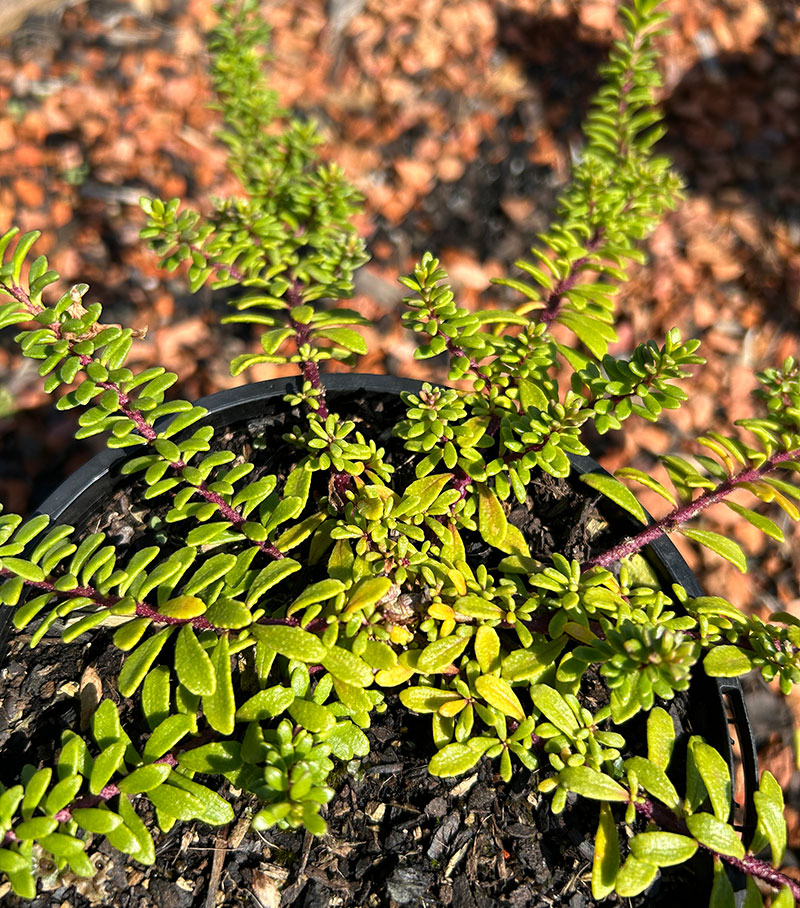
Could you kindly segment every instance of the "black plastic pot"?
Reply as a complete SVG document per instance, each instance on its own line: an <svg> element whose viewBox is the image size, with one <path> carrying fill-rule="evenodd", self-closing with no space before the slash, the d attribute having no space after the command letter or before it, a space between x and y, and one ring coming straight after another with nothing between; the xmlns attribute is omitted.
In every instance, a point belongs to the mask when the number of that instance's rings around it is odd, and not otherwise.
<svg viewBox="0 0 800 908"><path fill-rule="evenodd" d="M734 777L734 761L731 744L731 734L737 739L743 769L746 796L734 819L748 842L755 827L755 813L752 796L758 784L755 744L739 679L710 679L700 669L695 674L690 691L690 713L708 741L724 755ZM98 503L112 495L117 488L130 482L129 477L120 475L120 466L131 453L129 449L105 451L92 459L68 479L38 507L37 513L49 514L52 522L79 526L96 513ZM210 411L204 422L216 428L232 427L269 414L275 400L299 388L299 379L285 378L261 382L216 393L196 402ZM414 380L376 375L346 374L329 374L324 379L329 399L334 403L341 395L363 392L395 396L403 391L418 391L423 383ZM680 583L692 597L703 594L700 585L671 541L662 536L644 551L664 584ZM577 474L606 472L590 457L574 456L570 458ZM0 656L4 651L10 627L10 609L4 609L0 619ZM624 533L633 528L629 518L620 511L619 518Z"/></svg>

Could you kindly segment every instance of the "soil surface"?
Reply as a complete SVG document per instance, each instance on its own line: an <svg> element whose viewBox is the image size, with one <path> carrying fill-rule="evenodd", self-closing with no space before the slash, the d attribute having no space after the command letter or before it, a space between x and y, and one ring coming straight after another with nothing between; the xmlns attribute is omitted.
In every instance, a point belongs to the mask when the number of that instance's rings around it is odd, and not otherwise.
<svg viewBox="0 0 800 908"><path fill-rule="evenodd" d="M190 908L251 904L275 908L368 908L476 908L538 906L589 908L595 904L590 895L590 875L598 808L592 802L572 798L563 814L555 817L536 787L542 776L517 766L510 784L502 783L492 762L483 759L473 771L457 779L432 778L425 767L433 752L429 721L410 713L389 692L386 712L372 718L370 755L335 770L336 796L324 812L330 832L320 840L298 831L247 833L248 817L257 808L253 798L231 796L238 820L220 831L196 824L178 824L167 834L156 833L157 865L148 869L128 862L98 837L91 849L99 874L90 881L45 876L43 892L32 906L70 908L112 904L122 908L148 908L154 904ZM0 678L0 750L4 755L0 781L12 784L23 764L48 765L63 728L86 729L89 715L101 694L120 702L113 681L124 658L111 644L111 632L105 630L65 647L51 634L31 652L28 633L14 636ZM544 558L554 550L584 558L607 532L603 516L574 482L535 477L526 510L512 509L512 517L529 539L533 553ZM92 506L86 532L107 531L124 561L126 549L157 543L167 551L183 545L180 533L127 506L140 498L135 483L124 477L104 512ZM294 448L278 439L296 423L296 413L268 413L216 434L214 445L247 456L257 464L253 477L269 472L284 476L294 459ZM352 419L364 434L386 448L401 487L414 479L407 454L390 432L404 410L399 399L349 393L330 397L329 407ZM625 903L631 905L671 905L688 890L708 892L707 869L699 860L695 877L684 867L663 874L646 895ZM675 720L680 742L692 733L708 734L702 722L707 702L701 689L695 688L696 713L688 713L684 696L665 704ZM582 689L586 704L594 711L607 701L607 690L597 677L587 676ZM148 729L132 707L122 705L123 723L137 745ZM465 534L469 561L485 564L489 550L476 534ZM635 754L645 726L639 718L623 729ZM9 908L24 905L4 885L0 892ZM322 474L312 496L327 493ZM154 821L148 809L139 802L145 821ZM297 592L280 587L288 602Z"/></svg>

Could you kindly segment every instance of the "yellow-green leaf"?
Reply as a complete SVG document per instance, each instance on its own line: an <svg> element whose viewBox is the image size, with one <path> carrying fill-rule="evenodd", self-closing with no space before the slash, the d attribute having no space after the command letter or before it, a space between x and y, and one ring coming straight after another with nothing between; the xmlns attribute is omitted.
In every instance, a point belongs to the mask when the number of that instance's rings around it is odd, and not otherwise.
<svg viewBox="0 0 800 908"><path fill-rule="evenodd" d="M579 476L581 481L616 503L621 508L631 514L643 524L647 524L647 514L633 492L612 476L601 473L590 473Z"/></svg>
<svg viewBox="0 0 800 908"><path fill-rule="evenodd" d="M262 721L280 714L285 711L295 698L294 691L279 684L270 688L260 691L241 705L236 714L237 721Z"/></svg>
<svg viewBox="0 0 800 908"><path fill-rule="evenodd" d="M388 593L392 585L390 578L383 576L379 577L369 577L364 579L353 589L344 609L343 616L348 617L363 609L376 604Z"/></svg>
<svg viewBox="0 0 800 908"><path fill-rule="evenodd" d="M429 764L428 769L431 775L439 777L455 776L467 771L475 765L489 746L497 742L492 739L485 739L483 743L473 740L470 744L450 743L445 746L434 755Z"/></svg>
<svg viewBox="0 0 800 908"><path fill-rule="evenodd" d="M172 771L170 765L165 763L153 763L136 769L117 783L119 790L127 794L136 794L149 791L157 787L163 783Z"/></svg>
<svg viewBox="0 0 800 908"><path fill-rule="evenodd" d="M736 566L742 573L746 573L747 569L746 557L738 543L720 534L708 530L692 529L680 529L681 534L713 551Z"/></svg>
<svg viewBox="0 0 800 908"><path fill-rule="evenodd" d="M775 867L779 867L782 863L787 841L786 823L784 817L784 802L783 793L780 786L771 772L765 770L762 774L758 791L754 793L754 802L756 807L758 819L758 831L764 835L769 843L772 854L772 862Z"/></svg>
<svg viewBox="0 0 800 908"><path fill-rule="evenodd" d="M712 648L703 659L703 666L706 673L711 677L735 677L745 674L753 668L753 664L749 655L734 645L722 645Z"/></svg>
<svg viewBox="0 0 800 908"><path fill-rule="evenodd" d="M664 831L657 831L638 834L631 839L630 846L632 853L640 860L650 862L660 867L671 866L683 863L691 858L697 850L697 842L686 836Z"/></svg>
<svg viewBox="0 0 800 908"><path fill-rule="evenodd" d="M203 600L196 596L192 595L182 595L167 601L158 607L158 611L161 615L172 618L184 620L188 620L203 615L206 610L206 606Z"/></svg>
<svg viewBox="0 0 800 908"><path fill-rule="evenodd" d="M675 741L675 732L673 720L669 714L661 707L655 707L650 712L647 722L647 734L648 756L649 761L665 772L670 762Z"/></svg>
<svg viewBox="0 0 800 908"><path fill-rule="evenodd" d="M252 621L252 615L249 609L240 601L229 598L219 598L207 610L205 616L209 622L217 628L239 629L249 626Z"/></svg>
<svg viewBox="0 0 800 908"><path fill-rule="evenodd" d="M729 768L723 757L718 754L716 750L706 743L698 740L694 745L692 752L695 763L707 790L715 816L724 823L729 818L731 807L732 788Z"/></svg>
<svg viewBox="0 0 800 908"><path fill-rule="evenodd" d="M500 641L497 633L491 626L483 625L477 629L474 640L474 647L475 655L481 670L484 674L489 674L500 667L499 663Z"/></svg>
<svg viewBox="0 0 800 908"><path fill-rule="evenodd" d="M432 642L422 650L417 661L416 670L423 674L439 672L453 663L464 651L469 641L469 637L452 635Z"/></svg>
<svg viewBox="0 0 800 908"><path fill-rule="evenodd" d="M623 898L630 898L646 890L655 879L658 873L658 868L655 864L637 859L634 855L629 855L618 874L615 887L619 896Z"/></svg>
<svg viewBox="0 0 800 908"><path fill-rule="evenodd" d="M629 801L629 793L612 778L587 766L583 765L562 770L559 774L559 780L567 789L585 797L597 800L624 802Z"/></svg>
<svg viewBox="0 0 800 908"><path fill-rule="evenodd" d="M616 879L620 864L620 852L617 828L610 806L607 802L602 802L600 810L599 822L595 839L594 854L592 870L592 894L595 899L604 899L615 889Z"/></svg>
<svg viewBox="0 0 800 908"><path fill-rule="evenodd" d="M479 501L479 528L481 536L488 544L497 548L501 548L507 532L508 522L501 502L485 483L476 483Z"/></svg>
<svg viewBox="0 0 800 908"><path fill-rule="evenodd" d="M478 694L488 703L498 709L504 714L520 722L525 719L525 713L519 700L508 682L494 675L481 675L475 681L475 688Z"/></svg>
<svg viewBox="0 0 800 908"><path fill-rule="evenodd" d="M233 732L236 710L232 679L228 634L223 634L219 638L216 646L213 651L212 660L215 677L215 690L210 694L203 696L202 703L203 711L208 722L214 729L224 735L229 735ZM180 819L184 818L174 813Z"/></svg>
<svg viewBox="0 0 800 908"><path fill-rule="evenodd" d="M351 652L339 646L333 646L326 650L325 654L319 661L333 676L348 684L364 687L369 686L373 680L373 674L369 665L362 659Z"/></svg>
<svg viewBox="0 0 800 908"><path fill-rule="evenodd" d="M296 722L308 731L315 733L323 733L332 729L336 721L334 714L324 706L308 700L297 698L288 706L288 712Z"/></svg>
<svg viewBox="0 0 800 908"><path fill-rule="evenodd" d="M678 806L680 799L675 787L662 769L642 757L634 757L625 761L625 770L635 774L639 784L652 795L660 800L669 807L674 808Z"/></svg>
<svg viewBox="0 0 800 908"><path fill-rule="evenodd" d="M216 677L211 660L204 648L199 642L191 625L187 624L180 629L176 642L174 659L175 669L179 680L191 693L202 696L213 693L216 685Z"/></svg>
<svg viewBox="0 0 800 908"><path fill-rule="evenodd" d="M272 649L288 658L309 663L319 663L327 651L317 636L299 627L284 625L256 625L251 626L250 630L260 641Z"/></svg>
<svg viewBox="0 0 800 908"><path fill-rule="evenodd" d="M175 629L174 625L162 629L136 648L127 658L120 672L118 680L118 690L123 697L131 697L136 691L169 637Z"/></svg>
<svg viewBox="0 0 800 908"><path fill-rule="evenodd" d="M727 855L738 858L742 858L745 852L743 844L731 827L714 816L707 813L698 813L687 817L686 822L690 832L701 844L720 854Z"/></svg>
<svg viewBox="0 0 800 908"><path fill-rule="evenodd" d="M403 705L415 712L422 713L436 713L444 703L461 699L460 695L454 691L443 690L427 686L420 685L402 690L399 696Z"/></svg>

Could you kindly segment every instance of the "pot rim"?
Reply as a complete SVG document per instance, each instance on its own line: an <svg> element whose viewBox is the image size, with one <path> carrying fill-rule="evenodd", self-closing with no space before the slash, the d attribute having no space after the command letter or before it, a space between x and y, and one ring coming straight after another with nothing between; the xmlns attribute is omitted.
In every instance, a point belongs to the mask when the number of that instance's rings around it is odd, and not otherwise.
<svg viewBox="0 0 800 908"><path fill-rule="evenodd" d="M707 686L715 708L707 712L717 717L713 730L716 747L720 747L735 781L731 726L735 731L744 778L745 796L742 821L734 824L744 833L746 843L752 839L757 820L753 796L758 787L758 771L755 741L741 684L738 678L710 678L702 674L711 683ZM74 517L64 520L65 514L72 509L87 511L85 499L99 500L105 491L104 484L117 478L112 475L113 468L139 450L130 448L108 449L94 456L57 487L35 510L32 515L48 514L53 522L76 522ZM219 391L194 401L194 405L206 408L209 414L199 422L217 427L230 423L232 414L237 413L236 423L261 416L264 402L300 389L302 380L299 375L265 380ZM426 382L414 379L367 373L323 373L320 378L329 392L340 393L363 391L384 394L419 391ZM665 535L646 546L664 579L681 584L692 597L704 595L699 582L671 540ZM609 473L591 457L583 455L568 455L577 474ZM11 627L10 610L0 616L0 658L4 658L4 652ZM171 414L155 424L162 428L176 417ZM649 523L654 521L646 511Z"/></svg>

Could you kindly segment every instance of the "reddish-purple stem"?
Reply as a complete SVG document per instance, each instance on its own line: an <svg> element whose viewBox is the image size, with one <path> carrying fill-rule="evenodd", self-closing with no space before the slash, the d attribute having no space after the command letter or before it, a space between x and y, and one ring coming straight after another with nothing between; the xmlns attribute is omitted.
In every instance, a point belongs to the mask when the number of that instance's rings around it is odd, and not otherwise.
<svg viewBox="0 0 800 908"><path fill-rule="evenodd" d="M743 859L722 854L707 846L697 843L706 851L718 857L726 863L752 877L762 880L779 889L785 885L789 886L796 901L800 899L800 883L781 873L768 863L747 852ZM685 822L666 808L648 799L633 802L637 812L656 823L662 829L682 835L687 835L693 838Z"/></svg>
<svg viewBox="0 0 800 908"><path fill-rule="evenodd" d="M158 437L157 433L147 422L142 412L134 407L131 399L117 383L108 380L97 383L99 387L115 392L118 396L120 412L134 422L140 435L149 444L153 445ZM216 505L221 515L237 529L247 522L245 517L227 503L221 495L210 490L204 481L195 486L199 494L207 501ZM37 309L23 289L14 283L10 288L3 285L16 299L23 303L32 315L37 315ZM254 544L263 552L275 560L283 558L284 554L271 543L264 541L255 541ZM168 463L180 475L188 465L181 459ZM81 365L85 368L93 362L92 356L79 354ZM63 338L60 324L55 324L48 326L57 338ZM74 338L66 337L71 346L75 343Z"/></svg>
<svg viewBox="0 0 800 908"><path fill-rule="evenodd" d="M312 387L318 391L319 395L316 399L318 406L316 412L324 420L329 414L326 404L325 390L320 377L319 366L312 360L303 360L302 365L302 374L304 379L310 383ZM289 319L291 328L295 331L295 341L298 349L310 340L310 326L296 321L290 315ZM303 301L300 282L295 279L286 290L286 298L291 307L302 305Z"/></svg>
<svg viewBox="0 0 800 908"><path fill-rule="evenodd" d="M743 483L752 483L758 481L784 463L800 458L800 449L771 455L760 467L745 469L718 484L714 489L707 491L689 504L675 509L634 536L627 539L608 550L590 559L584 566L584 570L593 565L609 567L628 555L637 552L661 536L672 532L707 508L718 503Z"/></svg>
<svg viewBox="0 0 800 908"><path fill-rule="evenodd" d="M564 296L574 287L580 274L580 269L589 259L590 254L596 251L602 243L603 229L599 227L586 245L587 254L573 261L570 265L570 269L567 275L558 282L547 297L545 307L537 311L539 320L548 326L555 320L559 313Z"/></svg>

